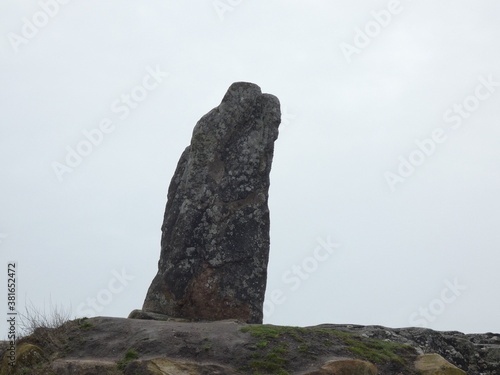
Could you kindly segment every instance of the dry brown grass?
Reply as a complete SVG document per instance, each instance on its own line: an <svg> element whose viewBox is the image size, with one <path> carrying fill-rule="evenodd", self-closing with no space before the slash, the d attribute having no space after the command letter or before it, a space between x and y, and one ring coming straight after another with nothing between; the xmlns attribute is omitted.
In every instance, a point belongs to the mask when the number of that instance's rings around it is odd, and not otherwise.
<svg viewBox="0 0 500 375"><path fill-rule="evenodd" d="M57 328L61 326L71 319L71 308L66 308L62 306L54 305L49 301L49 306L47 311L44 304L42 311L38 308L30 301L25 307L25 313L19 313L19 327L21 332L21 336L23 337L31 335L39 328Z"/></svg>
<svg viewBox="0 0 500 375"><path fill-rule="evenodd" d="M25 306L25 313L19 313L19 324L20 334L19 343L28 342L40 346L47 352L56 352L61 350L65 345L64 335L65 325L71 318L71 308L67 308L57 305L53 305L50 301L48 309L44 306L43 309L39 309L31 302Z"/></svg>

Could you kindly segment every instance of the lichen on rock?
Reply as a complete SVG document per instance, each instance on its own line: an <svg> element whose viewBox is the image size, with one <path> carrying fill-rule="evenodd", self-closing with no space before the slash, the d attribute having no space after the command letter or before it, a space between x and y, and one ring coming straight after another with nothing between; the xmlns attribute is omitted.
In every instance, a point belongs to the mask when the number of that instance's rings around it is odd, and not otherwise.
<svg viewBox="0 0 500 375"><path fill-rule="evenodd" d="M258 85L242 82L232 84L219 105L201 118L194 128L191 143L182 154L169 187L162 231L161 250L158 271L147 293L143 307L144 311L182 318L208 320L237 319L250 323L261 323L270 243L268 198L271 164L281 116L279 101L275 96L262 93Z"/></svg>
<svg viewBox="0 0 500 375"><path fill-rule="evenodd" d="M22 343L17 346L15 352L15 359L13 362L9 357L8 352L5 352L0 369L0 375L9 375L14 374L23 373L23 371L28 370L39 364L44 362L46 360L44 352L41 348L35 345L27 343ZM15 365L11 365L12 362Z"/></svg>

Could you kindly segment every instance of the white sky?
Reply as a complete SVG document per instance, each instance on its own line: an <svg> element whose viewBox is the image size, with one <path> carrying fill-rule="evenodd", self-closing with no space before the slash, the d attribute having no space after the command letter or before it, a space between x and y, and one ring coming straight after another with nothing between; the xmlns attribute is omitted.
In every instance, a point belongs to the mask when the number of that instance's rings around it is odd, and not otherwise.
<svg viewBox="0 0 500 375"><path fill-rule="evenodd" d="M500 331L500 273L498 267L500 201L497 196L500 186L500 48L499 2L492 0L440 2L422 0L360 1L221 0L189 1L153 0L68 1L43 8L37 1L0 0L0 176L0 253L4 280L9 259L18 263L18 308L21 312L29 301L41 311L55 305L72 308L73 314L123 316L140 307L157 268L161 227L168 185L181 152L189 144L191 132L200 117L219 104L231 82L251 81L280 99L284 113L271 174L271 243L265 323L305 326L326 323L378 324L393 327L424 325L433 329L472 332ZM58 180L52 163L66 164L68 149L78 149L89 152ZM83 131L92 132L107 120L102 142L88 149ZM319 240L339 243L331 253L318 249ZM6 281L1 293L0 314L7 316ZM402 161L411 158L417 165L413 170L403 169ZM138 99L123 109L122 95ZM415 140L426 143L428 156L419 150ZM367 47L357 29L369 32ZM399 168L407 175L394 180ZM385 179L392 172L393 189ZM3 322L0 337L7 335ZM97 300L92 308L87 299Z"/></svg>

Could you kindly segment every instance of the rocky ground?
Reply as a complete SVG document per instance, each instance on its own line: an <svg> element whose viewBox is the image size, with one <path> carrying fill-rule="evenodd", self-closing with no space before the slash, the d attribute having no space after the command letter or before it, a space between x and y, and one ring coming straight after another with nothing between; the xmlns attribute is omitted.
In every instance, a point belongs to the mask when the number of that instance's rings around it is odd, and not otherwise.
<svg viewBox="0 0 500 375"><path fill-rule="evenodd" d="M437 353L458 367L464 370L470 375L479 375L500 374L500 334L487 333L481 334L465 334L456 331L446 332L435 331L430 329L420 328L405 328L395 329L379 326L333 325L328 324L319 326L363 336L364 337L410 345L415 348L419 354L428 353Z"/></svg>
<svg viewBox="0 0 500 375"><path fill-rule="evenodd" d="M109 375L170 374L309 374L369 374L457 374L484 375L500 374L500 335L490 334L467 335L457 332L440 332L419 328L392 329L378 326L326 325L305 328L264 325L250 325L232 320L211 322L165 321L103 317L71 321L56 329L39 329L31 336L24 338L18 343L16 368L9 367L5 355L0 374L63 375L69 374L78 375L105 374ZM430 353L437 353L433 355L421 356Z"/></svg>

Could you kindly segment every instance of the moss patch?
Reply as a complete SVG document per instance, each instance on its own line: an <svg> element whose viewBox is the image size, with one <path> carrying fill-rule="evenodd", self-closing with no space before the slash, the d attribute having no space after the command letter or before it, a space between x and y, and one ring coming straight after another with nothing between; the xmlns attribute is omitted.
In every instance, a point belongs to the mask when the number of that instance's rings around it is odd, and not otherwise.
<svg viewBox="0 0 500 375"><path fill-rule="evenodd" d="M252 325L241 328L242 332L250 333L256 340L254 357L243 370L252 371L254 375L267 374L276 374L281 375L288 374L291 370L289 366L293 353L296 359L297 354L305 360L313 360L321 356L327 356L334 352L338 354L356 358L378 364L387 364L399 367L405 367L409 362L407 358L415 357L415 349L409 346L386 341L370 339L353 334L328 329L316 328L286 327L267 325Z"/></svg>
<svg viewBox="0 0 500 375"><path fill-rule="evenodd" d="M212 348L212 343L209 339L205 338L204 340L203 338L202 344L203 350L207 352L211 350Z"/></svg>
<svg viewBox="0 0 500 375"><path fill-rule="evenodd" d="M122 371L123 371L128 364L133 361L139 358L139 356L137 352L133 349L129 349L124 355L124 359L120 360L117 364L117 368Z"/></svg>
<svg viewBox="0 0 500 375"><path fill-rule="evenodd" d="M78 328L84 330L86 330L94 327L94 325L88 321L88 318L84 317L85 318L77 319L73 322L75 322L78 324Z"/></svg>
<svg viewBox="0 0 500 375"><path fill-rule="evenodd" d="M286 354L288 354L288 349L286 344L282 344L273 348L270 352L266 353L267 354L262 353L258 359L253 359L249 364L248 368L252 370L254 374L261 374L262 372L270 374L284 375L288 375L289 373L286 369L287 361Z"/></svg>
<svg viewBox="0 0 500 375"><path fill-rule="evenodd" d="M406 365L407 361L401 354L414 351L413 347L390 342L378 340L370 340L348 339L345 341L350 351L354 354L371 362L379 363L396 362Z"/></svg>
<svg viewBox="0 0 500 375"><path fill-rule="evenodd" d="M9 360L6 353L3 359L1 368L0 369L0 375L23 374L32 373L31 370L32 369L39 366L46 361L45 354L42 349L35 345L24 343L16 347L15 363L14 367L9 364Z"/></svg>
<svg viewBox="0 0 500 375"><path fill-rule="evenodd" d="M304 328L296 327L286 327L266 325L250 325L241 329L242 332L251 332L252 336L270 340L280 338L283 334L288 334L298 342L304 341L302 337L308 330Z"/></svg>

